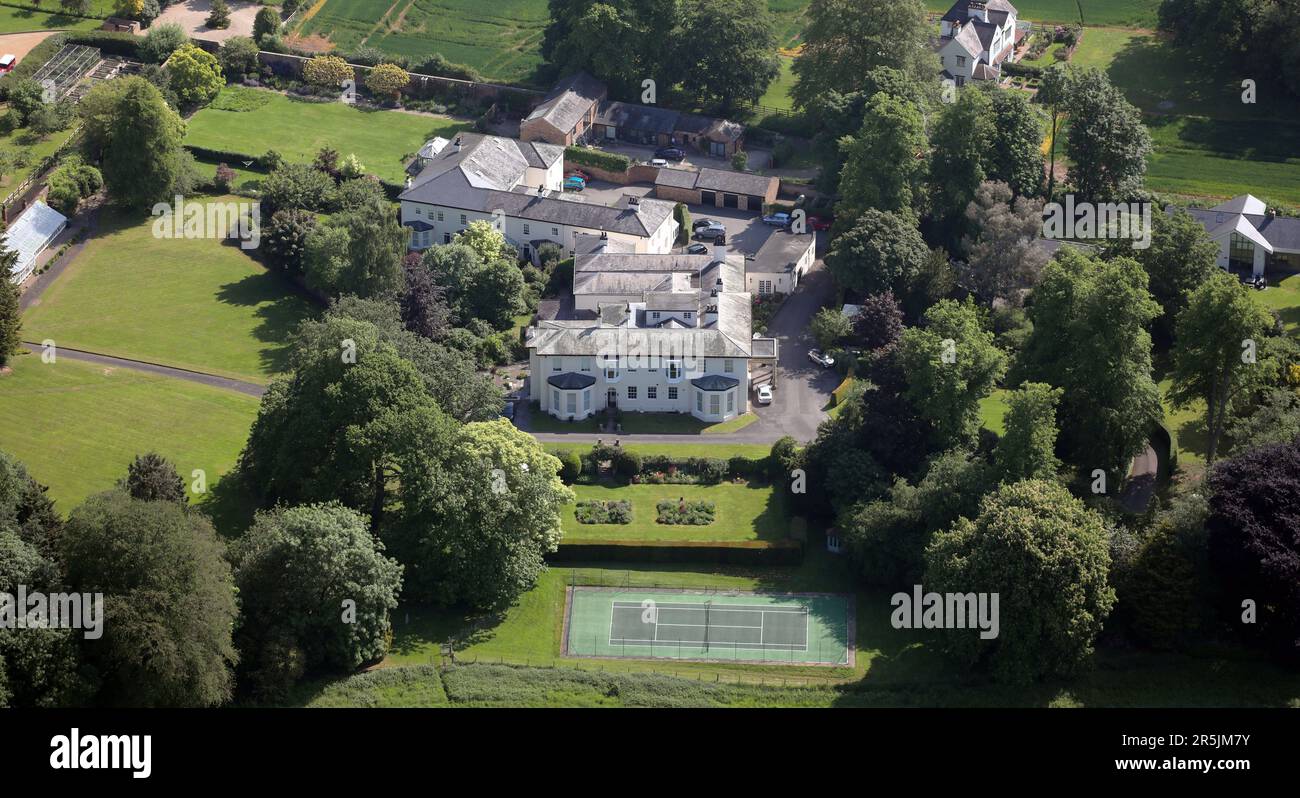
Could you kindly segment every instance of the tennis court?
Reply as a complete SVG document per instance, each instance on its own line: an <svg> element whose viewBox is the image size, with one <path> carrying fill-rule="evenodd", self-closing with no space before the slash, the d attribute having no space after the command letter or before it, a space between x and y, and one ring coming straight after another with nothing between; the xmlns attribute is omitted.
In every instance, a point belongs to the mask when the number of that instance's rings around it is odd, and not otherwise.
<svg viewBox="0 0 1300 798"><path fill-rule="evenodd" d="M565 655L579 657L666 658L687 660L759 662L801 664L852 664L852 597L835 594L710 593L662 590L652 591L573 586L569 591L565 636Z"/></svg>

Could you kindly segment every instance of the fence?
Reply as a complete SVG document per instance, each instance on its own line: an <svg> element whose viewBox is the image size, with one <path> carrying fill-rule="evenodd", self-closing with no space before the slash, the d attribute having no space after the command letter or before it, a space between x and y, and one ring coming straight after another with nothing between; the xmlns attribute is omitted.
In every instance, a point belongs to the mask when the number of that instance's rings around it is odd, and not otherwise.
<svg viewBox="0 0 1300 798"><path fill-rule="evenodd" d="M56 165L61 157L79 144L82 136L82 128L79 124L73 131L65 143L54 152L42 160L38 166L0 202L0 217L6 224L11 221L11 210L16 215L26 208L31 202L34 196L42 190L41 182Z"/></svg>

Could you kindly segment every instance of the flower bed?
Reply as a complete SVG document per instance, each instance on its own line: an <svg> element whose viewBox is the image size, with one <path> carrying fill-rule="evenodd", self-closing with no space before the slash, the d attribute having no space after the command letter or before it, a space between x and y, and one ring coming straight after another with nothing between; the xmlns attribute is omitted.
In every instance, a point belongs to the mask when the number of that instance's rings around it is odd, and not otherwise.
<svg viewBox="0 0 1300 798"><path fill-rule="evenodd" d="M629 524L632 519L632 509L630 501L581 501L576 504L575 511L575 517L578 522L584 524Z"/></svg>
<svg viewBox="0 0 1300 798"><path fill-rule="evenodd" d="M678 525L707 525L713 523L715 516L715 506L714 502L704 501L664 500L657 503L657 522L661 524Z"/></svg>

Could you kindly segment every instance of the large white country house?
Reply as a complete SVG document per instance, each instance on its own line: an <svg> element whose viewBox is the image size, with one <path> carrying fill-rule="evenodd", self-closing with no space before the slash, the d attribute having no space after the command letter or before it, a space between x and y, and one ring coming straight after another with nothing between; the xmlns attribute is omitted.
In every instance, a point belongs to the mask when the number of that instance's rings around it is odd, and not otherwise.
<svg viewBox="0 0 1300 798"><path fill-rule="evenodd" d="M1000 76L1002 63L1013 56L1015 47L1018 12L1008 0L958 0L941 19L941 35L936 45L942 69L942 79L954 81L959 87L970 80L997 80Z"/></svg>
<svg viewBox="0 0 1300 798"><path fill-rule="evenodd" d="M603 410L688 413L704 421L722 421L749 411L748 389L770 380L777 356L777 342L771 338L753 337L751 330L751 296L745 289L745 257L729 252L723 240L708 255L634 253L608 237L580 237L575 258L572 303L552 318L543 318L526 332L530 355L530 399L554 417L577 421Z"/></svg>
<svg viewBox="0 0 1300 798"><path fill-rule="evenodd" d="M541 142L527 142L495 136L461 133L452 140L437 138L426 143L408 169L408 188L399 196L402 224L412 229L410 248L420 250L447 242L476 219L494 223L524 259L535 261L538 246L550 241L571 252L578 235L604 236L636 253L668 253L679 231L672 202L624 196L610 207L563 194L563 147Z"/></svg>

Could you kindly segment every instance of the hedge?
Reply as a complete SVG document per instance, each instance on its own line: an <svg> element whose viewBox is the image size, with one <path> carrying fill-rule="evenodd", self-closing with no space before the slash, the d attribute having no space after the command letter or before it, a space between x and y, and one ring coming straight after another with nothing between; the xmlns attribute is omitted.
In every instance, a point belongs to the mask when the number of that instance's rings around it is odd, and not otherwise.
<svg viewBox="0 0 1300 798"><path fill-rule="evenodd" d="M855 383L854 377L846 377L832 393L832 407L839 406L843 401L845 396Z"/></svg>
<svg viewBox="0 0 1300 798"><path fill-rule="evenodd" d="M797 565L802 562L803 544L794 540L711 542L683 541L608 541L562 543L547 559L552 562L618 562L719 563L749 565Z"/></svg>
<svg viewBox="0 0 1300 798"><path fill-rule="evenodd" d="M67 35L66 43L91 46L100 49L103 54L122 56L134 59L141 59L141 49L145 38L122 32L102 31L87 31L83 32L74 32Z"/></svg>
<svg viewBox="0 0 1300 798"><path fill-rule="evenodd" d="M1006 75L1015 76L1041 77L1044 71L1044 67L1035 65L1011 62L1007 61L1002 64L1002 70Z"/></svg>
<svg viewBox="0 0 1300 798"><path fill-rule="evenodd" d="M575 163L583 164L616 172L625 172L631 167L631 159L624 155L597 150L574 146L567 146L565 150L565 160Z"/></svg>

